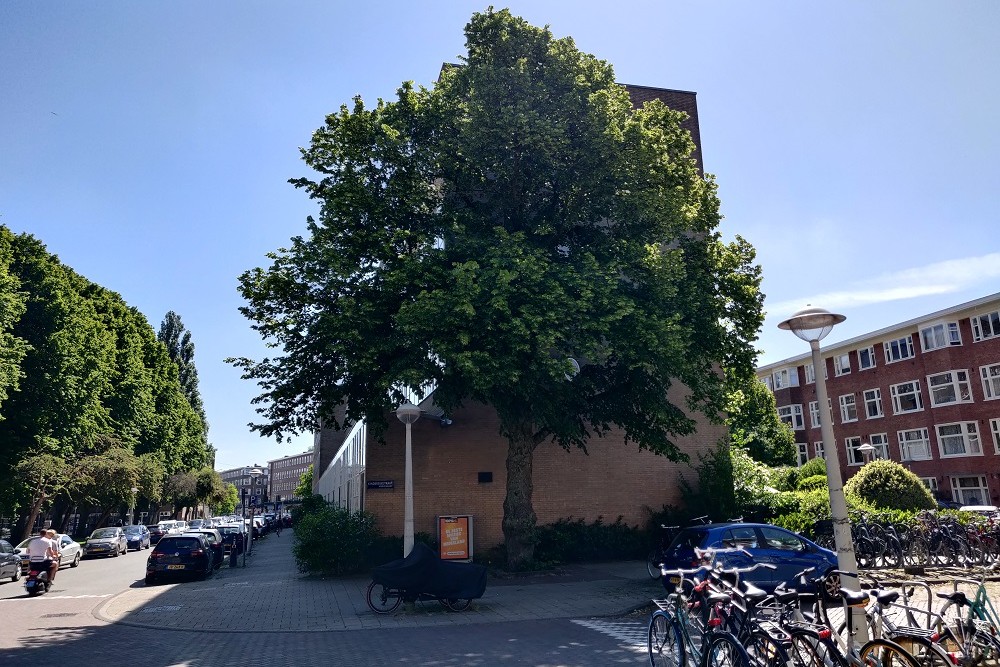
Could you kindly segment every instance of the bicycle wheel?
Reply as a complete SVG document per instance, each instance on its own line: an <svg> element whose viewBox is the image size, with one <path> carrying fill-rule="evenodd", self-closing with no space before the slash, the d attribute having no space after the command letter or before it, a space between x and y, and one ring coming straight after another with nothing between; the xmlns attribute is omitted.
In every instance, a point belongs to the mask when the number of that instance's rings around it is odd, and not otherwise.
<svg viewBox="0 0 1000 667"><path fill-rule="evenodd" d="M787 667L793 664L788 653L782 645L768 634L759 631L753 633L744 646L750 660L750 665L754 667Z"/></svg>
<svg viewBox="0 0 1000 667"><path fill-rule="evenodd" d="M892 536L887 536L886 549L883 555L883 561L886 567L896 569L902 568L904 563L904 556L901 544L899 540Z"/></svg>
<svg viewBox="0 0 1000 667"><path fill-rule="evenodd" d="M681 630L676 620L663 611L657 611L651 616L647 636L647 648L651 667L682 667L685 663L685 650Z"/></svg>
<svg viewBox="0 0 1000 667"><path fill-rule="evenodd" d="M877 638L871 640L861 647L859 654L862 664L868 667L920 667L914 657L898 644L887 639Z"/></svg>
<svg viewBox="0 0 1000 667"><path fill-rule="evenodd" d="M747 667L751 664L747 652L730 633L714 633L708 636L708 643L702 657L701 667Z"/></svg>
<svg viewBox="0 0 1000 667"><path fill-rule="evenodd" d="M929 638L922 636L906 636L894 635L892 639L910 654L921 667L954 667L947 652L939 645L932 642Z"/></svg>
<svg viewBox="0 0 1000 667"><path fill-rule="evenodd" d="M821 638L818 633L800 628L794 628L790 630L791 640L791 647L789 652L796 664L806 667L846 667L846 663L833 641L828 638Z"/></svg>
<svg viewBox="0 0 1000 667"><path fill-rule="evenodd" d="M646 558L647 571L651 579L655 580L661 578L661 571L660 566L661 560L658 549L653 549Z"/></svg>
<svg viewBox="0 0 1000 667"><path fill-rule="evenodd" d="M367 590L366 597L367 604L375 613L382 614L388 614L393 612L399 607L402 601L400 590L389 588L373 581L369 586Z"/></svg>

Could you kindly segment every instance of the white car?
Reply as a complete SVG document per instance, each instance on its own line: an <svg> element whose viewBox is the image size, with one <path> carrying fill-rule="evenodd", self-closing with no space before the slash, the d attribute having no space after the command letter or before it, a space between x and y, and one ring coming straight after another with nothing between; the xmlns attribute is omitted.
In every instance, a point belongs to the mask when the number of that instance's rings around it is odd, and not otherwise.
<svg viewBox="0 0 1000 667"><path fill-rule="evenodd" d="M959 507L959 511L973 512L987 516L994 516L999 512L998 507L990 505L967 505Z"/></svg>
<svg viewBox="0 0 1000 667"><path fill-rule="evenodd" d="M67 565L74 568L79 565L82 555L82 550L81 545L73 540L69 535L63 534L57 534L56 537L59 543L61 552L60 559L60 567ZM27 574L29 566L29 560L27 554L27 549L28 543L35 537L33 536L23 541L15 547L14 551L20 556L22 574Z"/></svg>

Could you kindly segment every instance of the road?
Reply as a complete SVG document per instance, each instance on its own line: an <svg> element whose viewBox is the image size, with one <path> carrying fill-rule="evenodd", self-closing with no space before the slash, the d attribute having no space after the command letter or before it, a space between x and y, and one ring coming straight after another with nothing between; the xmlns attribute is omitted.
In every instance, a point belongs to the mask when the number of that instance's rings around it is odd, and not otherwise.
<svg viewBox="0 0 1000 667"><path fill-rule="evenodd" d="M21 582L0 585L0 664L87 666L136 662L147 667L171 666L202 667L228 665L277 667L321 664L340 666L489 666L580 667L648 664L645 649L645 624L642 619L567 619L489 623L473 625L320 632L200 632L154 629L108 623L97 617L96 610L116 595L134 587L142 587L147 552L131 552L123 557L83 561L78 568L62 568L51 592L36 598L26 598ZM187 582L161 586L210 586L222 584L211 578L204 582ZM129 661L122 652L129 646L136 648ZM149 608L150 618L155 619L156 606Z"/></svg>

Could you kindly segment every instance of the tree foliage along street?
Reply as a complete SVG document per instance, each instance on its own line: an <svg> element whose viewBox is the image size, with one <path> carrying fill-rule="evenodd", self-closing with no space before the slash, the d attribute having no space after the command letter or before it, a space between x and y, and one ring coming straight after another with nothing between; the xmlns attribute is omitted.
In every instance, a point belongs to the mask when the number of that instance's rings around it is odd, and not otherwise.
<svg viewBox="0 0 1000 667"><path fill-rule="evenodd" d="M431 89L403 83L394 100L367 107L360 98L329 115L302 155L317 177L291 181L319 203L319 217L307 219L308 235L269 255L271 266L241 275L242 311L266 342L282 351L276 358L232 360L264 390L257 399L261 433L280 436L325 425L339 427L364 417L375 435L385 431L388 413L405 398L401 388L435 384L434 402L447 412L470 400L495 407L508 448L503 528L510 567L530 560L535 517L532 505L532 455L539 443L585 448L589 439L619 427L630 442L673 459L685 458L675 439L694 432L693 410L718 420L726 399L721 367L752 374L755 354L750 344L762 322L759 266L747 241L721 242L719 204L713 179L702 177L692 156L694 141L679 125L683 115L654 100L636 110L608 64L507 12L476 13L466 28L467 52L461 66L446 66ZM669 403L666 391L677 382L689 389L683 404ZM570 357L582 362L582 371L572 376Z"/></svg>
<svg viewBox="0 0 1000 667"><path fill-rule="evenodd" d="M65 509L86 504L108 513L131 503L133 486L140 489L139 497L154 503L161 498L165 476L205 466L208 457L203 422L183 394L176 367L145 317L115 293L86 279L64 265L30 234L17 235L0 225L0 516L20 516L22 529L30 529L29 519L60 502Z"/></svg>
<svg viewBox="0 0 1000 667"><path fill-rule="evenodd" d="M796 463L796 450L794 430L779 418L773 393L754 374L744 378L736 378L727 373L730 388L726 412L730 438L734 445L745 448L753 459L768 466L792 465Z"/></svg>

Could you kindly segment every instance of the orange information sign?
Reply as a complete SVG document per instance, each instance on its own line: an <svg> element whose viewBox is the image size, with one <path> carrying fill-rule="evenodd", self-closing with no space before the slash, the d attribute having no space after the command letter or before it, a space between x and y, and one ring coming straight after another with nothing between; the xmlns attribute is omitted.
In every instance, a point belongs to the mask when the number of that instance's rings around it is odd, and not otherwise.
<svg viewBox="0 0 1000 667"><path fill-rule="evenodd" d="M439 555L442 560L472 560L472 515L458 515L456 516L438 516L438 533Z"/></svg>

